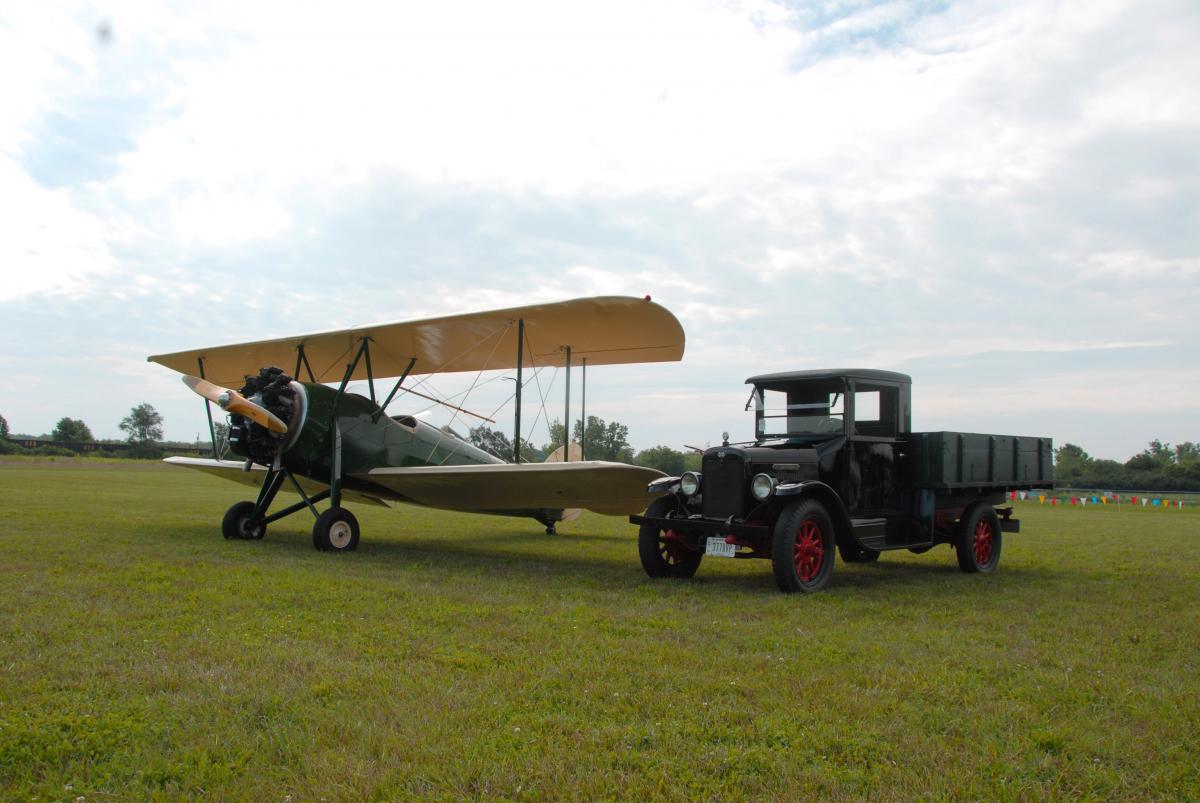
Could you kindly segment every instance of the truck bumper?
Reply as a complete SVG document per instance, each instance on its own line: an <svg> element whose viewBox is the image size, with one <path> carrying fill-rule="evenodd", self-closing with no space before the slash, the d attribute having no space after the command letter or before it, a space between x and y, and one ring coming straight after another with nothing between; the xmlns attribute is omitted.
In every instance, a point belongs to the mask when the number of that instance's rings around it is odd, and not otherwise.
<svg viewBox="0 0 1200 803"><path fill-rule="evenodd" d="M770 537L770 528L762 524L752 524L729 520L711 519L698 517L692 518L663 518L633 515L628 520L635 525L649 524L664 530L672 530L678 533L715 536L732 535L750 540Z"/></svg>

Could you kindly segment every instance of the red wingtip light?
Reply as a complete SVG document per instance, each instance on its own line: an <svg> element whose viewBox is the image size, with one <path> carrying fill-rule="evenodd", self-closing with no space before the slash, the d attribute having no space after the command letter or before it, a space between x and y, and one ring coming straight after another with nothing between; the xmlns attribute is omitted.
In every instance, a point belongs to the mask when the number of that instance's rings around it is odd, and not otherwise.
<svg viewBox="0 0 1200 803"><path fill-rule="evenodd" d="M652 301L651 295L647 293L644 297L645 302L646 301Z"/></svg>

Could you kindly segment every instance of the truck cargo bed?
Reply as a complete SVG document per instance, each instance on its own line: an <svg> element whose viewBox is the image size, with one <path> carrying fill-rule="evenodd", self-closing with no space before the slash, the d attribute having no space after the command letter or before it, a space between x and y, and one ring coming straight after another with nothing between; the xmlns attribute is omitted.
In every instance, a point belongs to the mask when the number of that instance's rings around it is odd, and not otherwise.
<svg viewBox="0 0 1200 803"><path fill-rule="evenodd" d="M1009 489L1030 488L1051 484L1053 477L1053 460L1051 438L999 435L941 431L909 434L909 466L912 473L912 485L917 488L942 489L1001 487Z"/></svg>

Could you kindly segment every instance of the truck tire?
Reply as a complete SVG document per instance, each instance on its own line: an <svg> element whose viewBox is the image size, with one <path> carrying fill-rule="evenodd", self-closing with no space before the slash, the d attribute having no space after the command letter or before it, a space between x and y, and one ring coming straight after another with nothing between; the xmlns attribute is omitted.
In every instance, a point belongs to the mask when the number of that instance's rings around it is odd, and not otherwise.
<svg viewBox="0 0 1200 803"><path fill-rule="evenodd" d="M955 545L958 562L962 571L970 573L989 573L995 570L999 561L1001 549L1001 534L999 520L995 511L989 504L977 504L962 518L956 538Z"/></svg>
<svg viewBox="0 0 1200 803"><path fill-rule="evenodd" d="M774 576L779 589L786 593L800 592L809 593L823 589L831 576L835 560L836 542L833 521L822 504L814 499L801 499L789 505L776 520L772 540L772 563Z"/></svg>
<svg viewBox="0 0 1200 803"><path fill-rule="evenodd" d="M694 576L704 554L697 549L692 549L677 539L671 531L666 531L652 524L647 523L640 526L638 545L642 566L648 576L654 578L667 577L683 579ZM664 496L654 501L648 508L645 515L649 517L663 518L676 510L677 505L674 496Z"/></svg>

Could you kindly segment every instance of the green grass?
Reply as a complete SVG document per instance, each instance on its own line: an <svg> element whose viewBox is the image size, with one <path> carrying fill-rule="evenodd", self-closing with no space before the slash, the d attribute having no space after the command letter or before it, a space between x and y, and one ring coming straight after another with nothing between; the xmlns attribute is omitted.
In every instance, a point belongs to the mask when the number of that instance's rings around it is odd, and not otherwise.
<svg viewBox="0 0 1200 803"><path fill-rule="evenodd" d="M1195 511L1018 506L1024 533L1006 537L1000 571L987 577L962 575L944 546L922 556L887 552L877 565L838 565L828 591L809 597L778 594L766 562L707 559L693 582L650 581L637 564L635 530L623 520L589 515L546 537L535 522L410 509L357 509L364 541L355 555L317 554L310 544L311 516L274 524L263 542L223 542L218 520L245 490L215 478L167 467L33 465L0 463L0 799L225 799L578 798L1195 799L1200 796L1200 515Z"/></svg>

